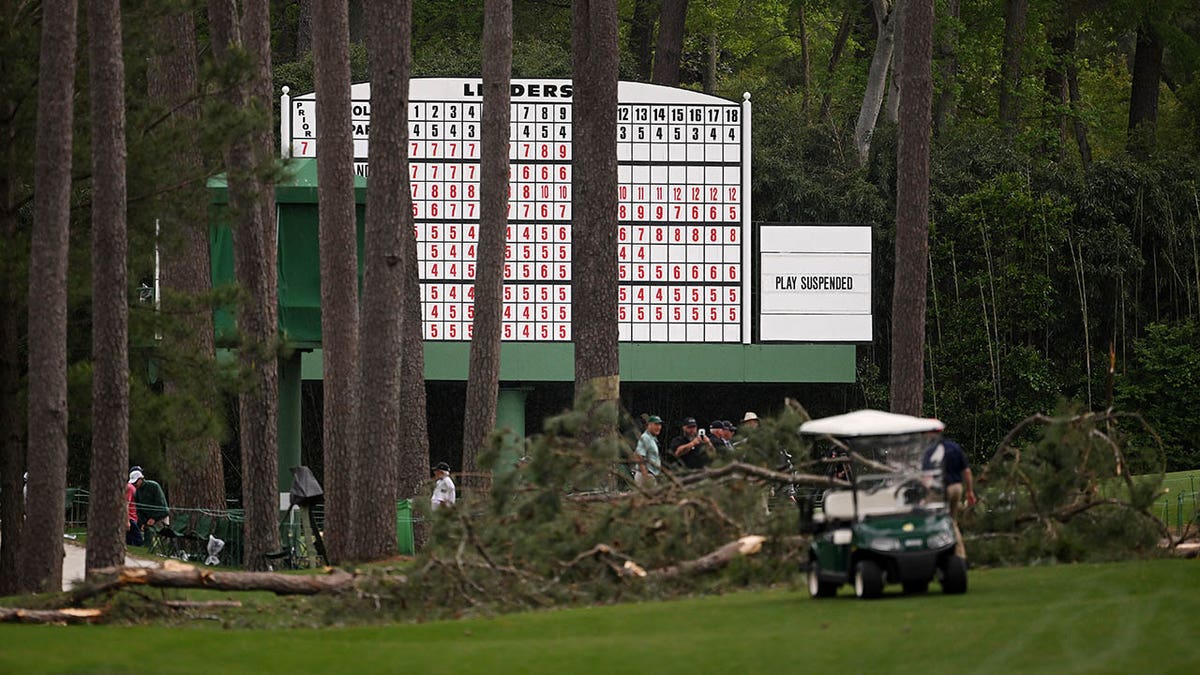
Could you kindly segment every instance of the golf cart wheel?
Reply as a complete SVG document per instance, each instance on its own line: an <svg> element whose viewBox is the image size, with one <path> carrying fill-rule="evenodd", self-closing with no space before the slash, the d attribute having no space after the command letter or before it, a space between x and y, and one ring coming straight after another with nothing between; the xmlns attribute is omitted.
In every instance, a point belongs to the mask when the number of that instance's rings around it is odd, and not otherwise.
<svg viewBox="0 0 1200 675"><path fill-rule="evenodd" d="M834 597L837 593L839 585L832 582L822 581L820 578L820 570L818 564L814 561L810 565L807 575L808 589L812 598L825 598Z"/></svg>
<svg viewBox="0 0 1200 675"><path fill-rule="evenodd" d="M882 595L883 587L883 577L882 572L878 564L871 560L861 560L856 564L854 580L855 593L858 598L866 599L877 598Z"/></svg>
<svg viewBox="0 0 1200 675"><path fill-rule="evenodd" d="M963 558L956 556L950 556L947 560L942 570L941 586L944 593L949 594L964 594L967 590L967 569L966 562Z"/></svg>
<svg viewBox="0 0 1200 675"><path fill-rule="evenodd" d="M914 595L925 594L928 590L929 584L929 580L924 580L920 581L909 581L903 583L903 590L905 594Z"/></svg>

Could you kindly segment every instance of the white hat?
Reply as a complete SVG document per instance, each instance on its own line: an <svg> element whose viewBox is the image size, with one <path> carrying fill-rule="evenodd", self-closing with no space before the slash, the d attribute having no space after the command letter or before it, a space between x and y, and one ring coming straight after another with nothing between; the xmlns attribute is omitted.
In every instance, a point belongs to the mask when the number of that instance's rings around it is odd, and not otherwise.
<svg viewBox="0 0 1200 675"><path fill-rule="evenodd" d="M755 420L759 419L755 412L746 412L744 416L742 421L743 423L748 421Z"/></svg>
<svg viewBox="0 0 1200 675"><path fill-rule="evenodd" d="M139 470L134 470L130 472L128 483L129 482L131 484L144 477L143 473Z"/></svg>

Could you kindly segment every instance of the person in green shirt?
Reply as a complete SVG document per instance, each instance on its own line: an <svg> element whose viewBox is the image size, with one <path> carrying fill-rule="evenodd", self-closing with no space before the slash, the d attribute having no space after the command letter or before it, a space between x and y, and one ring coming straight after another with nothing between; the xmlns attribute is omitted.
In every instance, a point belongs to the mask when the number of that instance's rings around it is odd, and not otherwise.
<svg viewBox="0 0 1200 675"><path fill-rule="evenodd" d="M650 415L647 421L646 429L639 439L636 449L638 460L634 467L634 480L636 485L640 487L651 487L661 472L661 460L657 437L662 428L662 419L656 415Z"/></svg>

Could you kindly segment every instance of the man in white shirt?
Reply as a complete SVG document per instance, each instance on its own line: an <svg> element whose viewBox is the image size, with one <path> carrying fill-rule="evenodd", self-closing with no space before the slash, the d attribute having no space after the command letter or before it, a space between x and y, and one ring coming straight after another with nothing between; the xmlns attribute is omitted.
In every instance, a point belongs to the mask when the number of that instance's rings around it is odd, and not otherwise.
<svg viewBox="0 0 1200 675"><path fill-rule="evenodd" d="M445 462L440 462L433 468L434 476L436 481L432 496L432 509L436 510L442 507L455 505L456 499L456 488L449 474L449 465Z"/></svg>

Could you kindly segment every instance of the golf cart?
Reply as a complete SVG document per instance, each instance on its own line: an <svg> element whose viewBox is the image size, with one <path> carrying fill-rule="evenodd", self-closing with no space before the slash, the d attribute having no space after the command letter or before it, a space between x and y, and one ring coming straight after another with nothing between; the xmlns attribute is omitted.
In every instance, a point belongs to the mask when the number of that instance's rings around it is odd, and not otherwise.
<svg viewBox="0 0 1200 675"><path fill-rule="evenodd" d="M850 486L836 486L820 491L811 491L801 496L801 529L812 535L807 575L810 594L815 598L832 597L844 583L852 583L858 598L878 598L887 584L900 583L906 593L924 593L935 576L946 594L960 594L967 591L966 560L955 555L956 533L945 497L939 452L933 452L944 426L940 421L870 410L860 411L806 422L799 428L802 435L813 437L812 449L814 459L826 458Z"/></svg>

